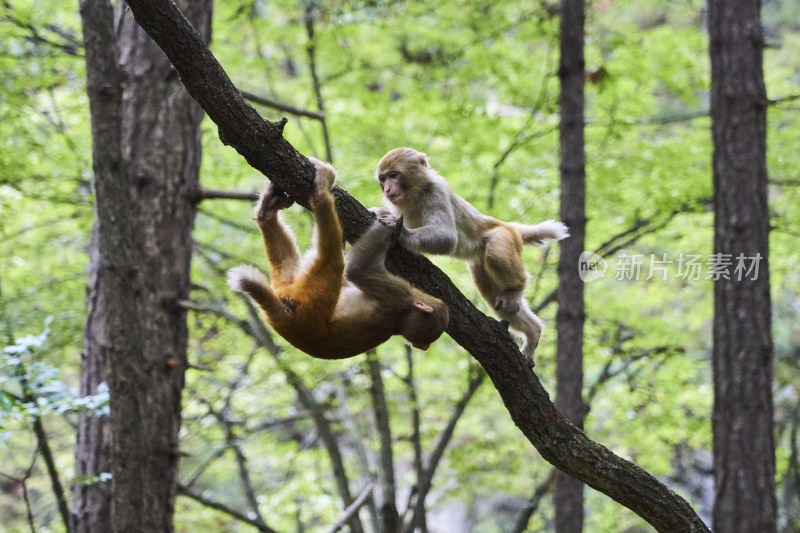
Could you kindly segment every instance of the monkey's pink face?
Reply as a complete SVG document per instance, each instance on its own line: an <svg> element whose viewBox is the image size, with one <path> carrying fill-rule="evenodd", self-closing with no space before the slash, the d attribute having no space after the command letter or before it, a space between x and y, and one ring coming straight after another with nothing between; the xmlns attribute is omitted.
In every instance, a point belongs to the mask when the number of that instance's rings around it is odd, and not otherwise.
<svg viewBox="0 0 800 533"><path fill-rule="evenodd" d="M390 169L386 172L378 175L378 181L386 198L394 205L399 205L403 200L405 195L404 193L406 188L403 182L403 177L402 173L396 170Z"/></svg>

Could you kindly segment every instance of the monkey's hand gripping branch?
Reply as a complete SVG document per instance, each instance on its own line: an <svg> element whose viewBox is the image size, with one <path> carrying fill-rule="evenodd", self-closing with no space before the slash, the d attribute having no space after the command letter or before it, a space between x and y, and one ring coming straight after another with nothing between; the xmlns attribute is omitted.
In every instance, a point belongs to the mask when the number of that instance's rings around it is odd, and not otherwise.
<svg viewBox="0 0 800 533"><path fill-rule="evenodd" d="M617 456L601 445L592 441L557 410L539 380L519 355L518 347L500 323L477 310L460 292L446 275L424 257L393 246L387 259L387 267L424 291L446 302L450 309L449 335L480 363L492 380L513 420L544 458L560 469L625 505L661 531L708 532L707 528L688 503L641 468ZM176 69L186 89L218 127L220 138L233 147L255 168L260 171L291 198L308 208L315 175L314 165L282 137L284 122L274 123L264 120L245 100L197 33L171 0L126 0L137 22L164 51ZM361 204L340 188L333 187L337 210L347 240L352 242L372 224L374 218Z"/></svg>
<svg viewBox="0 0 800 533"><path fill-rule="evenodd" d="M391 238L392 245L398 242L401 233L403 228L403 215L401 214L397 219L394 226Z"/></svg>

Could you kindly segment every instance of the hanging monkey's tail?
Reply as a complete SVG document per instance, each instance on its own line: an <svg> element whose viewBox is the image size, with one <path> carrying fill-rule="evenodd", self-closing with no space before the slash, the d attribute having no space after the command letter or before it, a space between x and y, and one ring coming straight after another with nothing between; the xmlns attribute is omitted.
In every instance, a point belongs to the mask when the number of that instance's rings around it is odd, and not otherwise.
<svg viewBox="0 0 800 533"><path fill-rule="evenodd" d="M233 268L228 271L227 278L227 284L233 291L246 293L269 315L282 309L282 304L273 291L265 275L255 267L248 265L242 265Z"/></svg>

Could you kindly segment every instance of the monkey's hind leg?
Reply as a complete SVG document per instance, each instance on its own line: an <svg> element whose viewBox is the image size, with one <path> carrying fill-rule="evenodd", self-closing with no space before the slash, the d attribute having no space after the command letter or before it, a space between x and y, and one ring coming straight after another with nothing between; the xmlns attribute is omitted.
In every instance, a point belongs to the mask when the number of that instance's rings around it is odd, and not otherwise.
<svg viewBox="0 0 800 533"><path fill-rule="evenodd" d="M319 313L329 318L332 314L339 297L343 281L344 257L342 244L343 234L336 210L333 196L330 191L336 177L335 169L329 164L310 158L317 171L311 201L316 222L316 254L310 266L303 274L302 279L297 281L300 294L313 301Z"/></svg>
<svg viewBox="0 0 800 533"><path fill-rule="evenodd" d="M521 257L522 243L518 234L509 228L500 226L485 233L486 245L484 257L484 269L495 288L493 297L489 302L497 312L506 315L515 315L523 304L522 295L527 279L527 272Z"/></svg>
<svg viewBox="0 0 800 533"><path fill-rule="evenodd" d="M261 196L254 213L254 217L261 231L263 243L270 263L272 267L272 279L282 285L290 284L299 269L300 259L298 248L291 231L282 222L278 214L279 210L292 206L293 200L286 195L271 183L269 183Z"/></svg>

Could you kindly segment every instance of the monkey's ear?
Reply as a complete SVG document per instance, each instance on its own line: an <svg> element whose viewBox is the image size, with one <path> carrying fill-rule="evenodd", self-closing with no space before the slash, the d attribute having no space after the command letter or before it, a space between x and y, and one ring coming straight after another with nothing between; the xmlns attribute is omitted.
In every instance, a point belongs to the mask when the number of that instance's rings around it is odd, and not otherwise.
<svg viewBox="0 0 800 533"><path fill-rule="evenodd" d="M420 166L425 167L429 166L428 165L426 154L422 153L420 153L419 156L419 162Z"/></svg>
<svg viewBox="0 0 800 533"><path fill-rule="evenodd" d="M414 306L419 310L425 313L433 313L434 309L430 306L420 299L416 299L415 301L414 299Z"/></svg>

